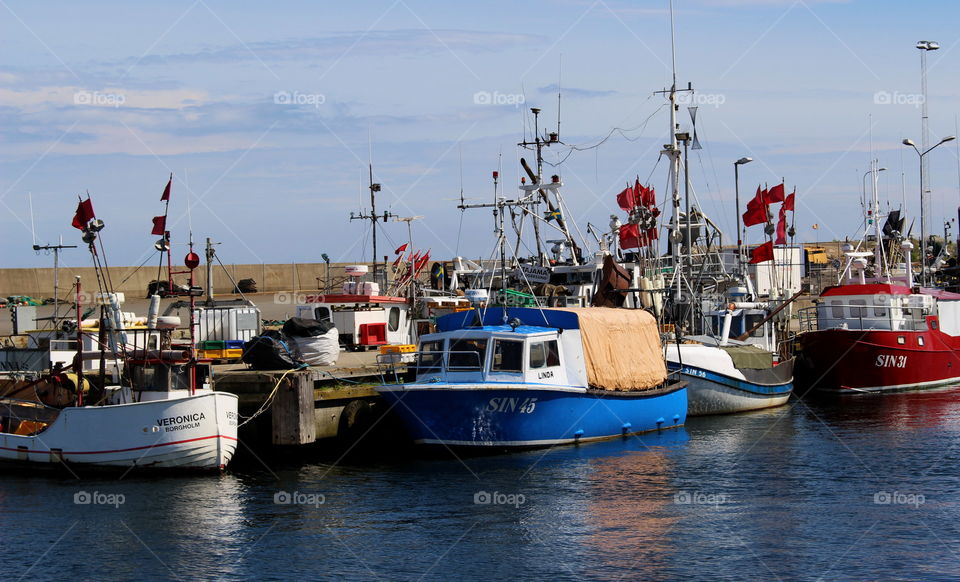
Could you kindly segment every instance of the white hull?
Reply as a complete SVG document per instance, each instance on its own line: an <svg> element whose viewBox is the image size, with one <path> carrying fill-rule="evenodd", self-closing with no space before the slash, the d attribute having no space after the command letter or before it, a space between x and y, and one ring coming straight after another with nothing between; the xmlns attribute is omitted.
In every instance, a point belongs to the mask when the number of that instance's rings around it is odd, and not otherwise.
<svg viewBox="0 0 960 582"><path fill-rule="evenodd" d="M237 397L230 393L203 391L194 396L117 405L65 408L45 430L30 437L0 432L0 460L24 463L62 463L119 467L180 468L218 469L225 467L234 454L237 444Z"/></svg>
<svg viewBox="0 0 960 582"><path fill-rule="evenodd" d="M734 413L780 406L786 404L790 395L786 394L761 395L744 391L703 378L682 373L682 379L687 382L688 398L688 416L698 416Z"/></svg>

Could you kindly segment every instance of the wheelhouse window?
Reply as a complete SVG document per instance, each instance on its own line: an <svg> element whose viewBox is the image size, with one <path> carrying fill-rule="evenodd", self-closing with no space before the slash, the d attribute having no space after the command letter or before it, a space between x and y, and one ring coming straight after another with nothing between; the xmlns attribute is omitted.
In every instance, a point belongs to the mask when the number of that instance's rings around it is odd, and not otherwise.
<svg viewBox="0 0 960 582"><path fill-rule="evenodd" d="M331 321L331 313L328 307L323 306L315 308L315 316L314 318L318 321Z"/></svg>
<svg viewBox="0 0 960 582"><path fill-rule="evenodd" d="M388 315L388 330L391 332L395 332L399 330L400 324L400 308L395 306L389 308Z"/></svg>
<svg viewBox="0 0 960 582"><path fill-rule="evenodd" d="M485 360L487 345L487 339L460 339L450 341L448 366L450 370L466 371L467 370L482 370Z"/></svg>
<svg viewBox="0 0 960 582"><path fill-rule="evenodd" d="M762 314L752 314L746 316L746 330L753 329L753 327L760 323L765 316ZM760 325L751 335L753 337L761 337L761 338L765 336L765 331L764 326Z"/></svg>
<svg viewBox="0 0 960 582"><path fill-rule="evenodd" d="M866 306L866 301L862 299L854 299L850 301L851 305L851 316L858 318L865 316L866 309L859 306Z"/></svg>
<svg viewBox="0 0 960 582"><path fill-rule="evenodd" d="M436 371L440 369L442 365L443 349L443 340L437 340L435 341L425 341L421 343L420 350L418 367L420 372Z"/></svg>
<svg viewBox="0 0 960 582"><path fill-rule="evenodd" d="M558 343L556 340L532 343L530 347L530 368L535 369L547 367L560 366Z"/></svg>
<svg viewBox="0 0 960 582"><path fill-rule="evenodd" d="M522 372L524 341L496 339L494 343L493 359L491 367L491 370L495 372Z"/></svg>
<svg viewBox="0 0 960 582"><path fill-rule="evenodd" d="M918 335L917 340L918 345L923 346L924 344L924 338L923 336L919 336Z"/></svg>
<svg viewBox="0 0 960 582"><path fill-rule="evenodd" d="M834 301L831 307L832 314L833 318L840 319L844 318L844 308L841 302L839 301Z"/></svg>

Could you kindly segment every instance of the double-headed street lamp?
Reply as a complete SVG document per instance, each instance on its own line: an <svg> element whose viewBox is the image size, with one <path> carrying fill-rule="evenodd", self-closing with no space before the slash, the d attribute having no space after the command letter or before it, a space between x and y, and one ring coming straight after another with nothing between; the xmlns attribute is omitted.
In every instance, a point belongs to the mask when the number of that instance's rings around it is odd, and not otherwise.
<svg viewBox="0 0 960 582"><path fill-rule="evenodd" d="M918 148L912 140L908 139L903 139L902 144L913 148L919 156L920 164L920 206L921 228L921 285L927 285L927 278L926 269L927 265L926 254L927 237L925 217L927 205L925 187L925 174L924 159L926 155L944 143L954 140L957 136L947 136L934 145L922 151Z"/></svg>
<svg viewBox="0 0 960 582"><path fill-rule="evenodd" d="M739 176L738 174L739 166L749 163L754 160L749 157L743 157L734 162L735 172L735 192L736 214L736 220L737 256L737 266L739 270L741 268L743 255L742 250L742 242L740 221L739 200Z"/></svg>

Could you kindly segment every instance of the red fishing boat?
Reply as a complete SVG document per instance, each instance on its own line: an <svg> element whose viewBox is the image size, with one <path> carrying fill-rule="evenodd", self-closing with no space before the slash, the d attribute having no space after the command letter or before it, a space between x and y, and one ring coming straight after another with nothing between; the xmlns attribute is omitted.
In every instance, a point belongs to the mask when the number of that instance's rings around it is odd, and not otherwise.
<svg viewBox="0 0 960 582"><path fill-rule="evenodd" d="M813 307L800 311L801 331L797 338L799 351L795 371L798 387L831 392L870 392L920 390L960 384L960 294L915 284L911 259L912 243L901 236L903 221L899 211L889 213L882 230L879 225L880 211L874 187L873 207L867 217L875 226L858 248L845 244L846 265L838 285L824 288ZM927 278L929 268L923 260L920 265L920 279ZM871 251L864 247L871 240L876 243Z"/></svg>
<svg viewBox="0 0 960 582"><path fill-rule="evenodd" d="M805 331L799 335L800 352L796 369L798 384L822 391L848 392L913 390L960 384L960 294L892 283L857 283L832 286L823 291L809 318L804 318Z"/></svg>

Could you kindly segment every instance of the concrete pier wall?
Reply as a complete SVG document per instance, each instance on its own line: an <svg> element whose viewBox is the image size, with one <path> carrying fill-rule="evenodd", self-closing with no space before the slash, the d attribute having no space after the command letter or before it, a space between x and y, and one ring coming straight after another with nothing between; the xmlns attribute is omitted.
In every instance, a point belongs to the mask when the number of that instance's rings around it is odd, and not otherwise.
<svg viewBox="0 0 960 582"><path fill-rule="evenodd" d="M325 263L292 263L288 264L237 264L215 265L213 271L214 290L218 295L231 293L234 286L233 281L249 278L255 279L259 292L299 291L310 292L324 289L327 279ZM38 298L52 297L54 286L54 268L0 269L0 296L26 295ZM157 264L140 267L111 267L110 274L114 288L132 298L146 295L148 284L157 278ZM96 276L92 267L61 267L59 271L59 295L65 299L76 276L80 275L83 287L90 291L96 288ZM362 263L331 263L330 268L330 278L335 288L339 288L345 278L344 266ZM196 270L197 284L206 289L206 266L202 265ZM174 275L177 284L187 284L187 274ZM174 270L186 270L182 266L174 264ZM166 279L165 266L160 277Z"/></svg>

